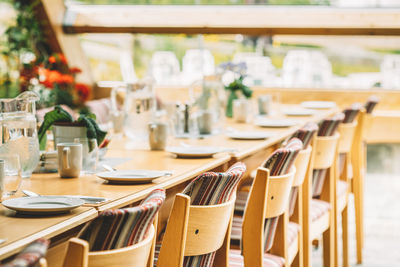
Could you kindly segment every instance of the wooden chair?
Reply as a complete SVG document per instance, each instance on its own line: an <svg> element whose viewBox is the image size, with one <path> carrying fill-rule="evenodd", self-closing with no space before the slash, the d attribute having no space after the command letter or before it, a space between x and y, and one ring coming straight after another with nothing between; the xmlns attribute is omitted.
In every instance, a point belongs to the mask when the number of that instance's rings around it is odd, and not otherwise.
<svg viewBox="0 0 400 267"><path fill-rule="evenodd" d="M3 264L0 263L0 267L12 267L27 266L31 266L48 267L47 262L44 257L47 251L50 241L46 239L41 238L31 243L12 259L10 262Z"/></svg>
<svg viewBox="0 0 400 267"><path fill-rule="evenodd" d="M64 267L99 267L136 266L149 267L153 265L153 258L155 243L155 229L158 211L163 204L165 199L165 189L155 189L143 200L141 204L136 206L122 209L113 209L102 211L97 218L85 225L79 234L79 238L71 238L67 246L67 252L64 261Z"/></svg>
<svg viewBox="0 0 400 267"><path fill-rule="evenodd" d="M143 241L127 247L116 249L101 251L89 252L89 245L87 241L77 238L70 238L67 249L67 253L64 262L64 267L111 267L124 266L151 267L153 264L153 258L150 254L154 245L155 237L155 229L152 225L147 236Z"/></svg>
<svg viewBox="0 0 400 267"><path fill-rule="evenodd" d="M335 262L334 254L335 236L334 222L335 194L336 190L335 165L338 145L339 133L332 136L316 136L312 143L312 150L310 162L304 181L302 194L303 200L303 254L304 266L311 266L311 258L312 240L316 239L323 234L323 256L324 266L334 266ZM314 169L327 169L326 176L324 182L320 199L312 199L312 175Z"/></svg>
<svg viewBox="0 0 400 267"><path fill-rule="evenodd" d="M302 199L303 189L302 187L310 162L312 148L309 145L307 148L300 151L295 161L294 165L296 169L292 186L290 199L289 208L290 221L288 225L288 237L285 241L287 242L288 252L288 258L284 260L289 264L286 265L303 266L303 236L302 232L303 218L302 220L303 212L303 204ZM290 240L293 238L297 240Z"/></svg>
<svg viewBox="0 0 400 267"><path fill-rule="evenodd" d="M343 267L349 267L348 242L348 198L350 190L350 186L352 176L351 161L352 157L351 156L355 133L357 125L356 121L349 123L341 123L339 126L338 131L340 135L338 146L338 151L339 165L338 172L336 176L338 180L336 185L337 191L335 203L336 208L335 211L335 237L336 241L335 246L335 258L338 259L338 240L337 223L338 215L341 214L342 220L342 232L343 254ZM336 266L338 266L338 260L336 260Z"/></svg>
<svg viewBox="0 0 400 267"><path fill-rule="evenodd" d="M208 254L216 251L214 262L214 266L228 266L228 256L232 216L234 207L235 197L229 201L221 204L204 206L194 205L190 205L190 197L184 194L178 193L176 197L166 229L157 263L157 267L170 267L183 266L184 256L192 256Z"/></svg>
<svg viewBox="0 0 400 267"><path fill-rule="evenodd" d="M239 162L230 167L227 171L223 173L209 172L201 174L188 185L183 192L185 194L177 194L173 206L162 242L161 248L157 258L157 266L161 267L168 266L199 266L203 267L214 266L228 266L228 256L230 245L230 236L237 185L246 170L245 164Z"/></svg>
<svg viewBox="0 0 400 267"><path fill-rule="evenodd" d="M284 240L286 240L288 219L288 205L290 193L295 173L295 167L287 174L279 176L270 176L267 168L259 167L251 188L247 204L245 209L242 228L242 257L239 250L231 250L230 262L230 266L247 266L251 267L272 266L284 266L288 253ZM271 254L265 253L264 244L264 232L266 219L272 219L280 216Z"/></svg>

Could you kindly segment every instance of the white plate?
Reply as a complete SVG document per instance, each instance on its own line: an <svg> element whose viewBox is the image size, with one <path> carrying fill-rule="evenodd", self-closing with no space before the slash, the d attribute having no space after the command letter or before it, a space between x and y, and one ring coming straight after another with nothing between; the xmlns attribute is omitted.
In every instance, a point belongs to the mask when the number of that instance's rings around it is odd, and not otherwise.
<svg viewBox="0 0 400 267"><path fill-rule="evenodd" d="M9 199L2 202L3 206L16 211L20 213L29 214L53 214L64 213L76 208L84 204L86 202L81 199L77 198L66 197L60 196L38 196L36 197L26 197Z"/></svg>
<svg viewBox="0 0 400 267"><path fill-rule="evenodd" d="M318 109L327 109L336 107L336 103L331 101L304 101L306 102L302 102L301 105L302 106L305 108Z"/></svg>
<svg viewBox="0 0 400 267"><path fill-rule="evenodd" d="M292 109L288 109L283 111L284 114L288 116L311 116L315 114L316 113L315 111L311 109L301 108L294 108Z"/></svg>
<svg viewBox="0 0 400 267"><path fill-rule="evenodd" d="M176 146L174 147L168 147L167 150L169 152L177 155L177 157L186 158L204 158L211 157L215 154L223 151L223 149L217 147L207 146L192 146L188 147L180 146Z"/></svg>
<svg viewBox="0 0 400 267"><path fill-rule="evenodd" d="M297 122L293 120L287 119L272 119L262 118L264 119L259 119L255 121L255 124L256 126L274 128L282 128L294 126L298 123Z"/></svg>
<svg viewBox="0 0 400 267"><path fill-rule="evenodd" d="M233 139L244 140L260 140L269 138L275 135L276 134L268 132L252 131L233 131L235 132L231 132L227 133L227 136Z"/></svg>
<svg viewBox="0 0 400 267"><path fill-rule="evenodd" d="M165 171L147 170L118 170L116 171L111 171L101 172L96 174L98 177L108 181L112 183L143 183L152 182L153 179L172 174Z"/></svg>

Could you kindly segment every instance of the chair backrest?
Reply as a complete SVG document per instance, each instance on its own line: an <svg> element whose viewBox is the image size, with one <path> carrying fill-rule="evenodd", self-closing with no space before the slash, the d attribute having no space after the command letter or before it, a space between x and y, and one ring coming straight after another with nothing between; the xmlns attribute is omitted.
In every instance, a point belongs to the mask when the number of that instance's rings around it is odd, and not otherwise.
<svg viewBox="0 0 400 267"><path fill-rule="evenodd" d="M287 208L289 198L290 190L292 186L295 171L294 167L289 173L279 176L270 176L268 169L259 167L251 189L244 215L242 237L242 247L245 266L263 266L263 256L265 252L265 219L274 218L283 214Z"/></svg>
<svg viewBox="0 0 400 267"><path fill-rule="evenodd" d="M108 210L101 212L98 217L89 223L83 228L78 236L80 238L88 241L90 251L101 251L115 249L130 246L142 241L146 237L151 226L158 211L165 199L165 190L161 189L155 189L144 199L140 205L134 207L122 209Z"/></svg>
<svg viewBox="0 0 400 267"><path fill-rule="evenodd" d="M149 256L155 235L155 231L153 225L151 225L148 232L147 236L140 242L129 246L117 249L102 251L89 252L88 257L88 267L94 267L130 266L141 267L146 267L148 263Z"/></svg>
<svg viewBox="0 0 400 267"><path fill-rule="evenodd" d="M338 148L338 152L341 153L349 153L351 150L354 139L356 126L357 126L357 122L355 121L351 123L342 123L339 125L338 132L340 136L339 141Z"/></svg>
<svg viewBox="0 0 400 267"><path fill-rule="evenodd" d="M10 262L3 265L0 264L1 267L10 267L31 266L38 266L43 267L47 266L47 262L43 259L46 254L50 241L46 239L38 239L30 244L21 252Z"/></svg>
<svg viewBox="0 0 400 267"><path fill-rule="evenodd" d="M234 202L235 198L233 198L229 201L221 204L202 206L190 205L189 210L189 216L187 234L185 248L185 256L193 256L211 253L219 249L223 244L226 235L226 231L231 218L234 206Z"/></svg>
<svg viewBox="0 0 400 267"><path fill-rule="evenodd" d="M296 168L292 167L291 171L287 174L282 175L278 176L269 176L268 187L268 191L267 196L268 204L265 205L266 210L265 219L273 218L279 216L283 214L287 208L290 194L290 190L293 184L293 180L296 172Z"/></svg>
<svg viewBox="0 0 400 267"><path fill-rule="evenodd" d="M329 168L333 165L336 151L336 149L339 137L338 133L333 136L316 136L315 139L315 144L313 148L313 152L315 156L313 158L313 168L316 169L325 169Z"/></svg>
<svg viewBox="0 0 400 267"><path fill-rule="evenodd" d="M155 235L155 231L153 225L149 229L148 234L142 241L133 245L117 249L101 251L89 252L89 243L84 240L76 238L71 238L68 243L67 252L63 267L108 267L127 266L148 267L149 257Z"/></svg>
<svg viewBox="0 0 400 267"><path fill-rule="evenodd" d="M166 229L157 263L157 266L210 266L214 265L223 266L228 264L227 256L229 252L229 248L231 224L236 194L235 195L237 185L246 170L244 163L236 163L225 173L208 172L201 175L192 181L185 189L182 194L177 194L175 200Z"/></svg>
<svg viewBox="0 0 400 267"><path fill-rule="evenodd" d="M299 153L294 163L294 165L296 169L296 171L293 182L293 187L296 187L302 185L306 174L310 159L311 155L312 148L313 147L309 146L305 149L302 149Z"/></svg>

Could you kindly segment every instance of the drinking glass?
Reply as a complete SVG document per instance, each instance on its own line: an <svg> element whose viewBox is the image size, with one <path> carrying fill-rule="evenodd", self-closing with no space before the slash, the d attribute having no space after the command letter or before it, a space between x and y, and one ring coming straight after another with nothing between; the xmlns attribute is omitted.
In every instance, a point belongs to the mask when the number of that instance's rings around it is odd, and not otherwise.
<svg viewBox="0 0 400 267"><path fill-rule="evenodd" d="M0 192L2 197L7 197L13 195L19 190L22 178L21 174L21 170L20 159L18 154L0 154L0 161L4 161L4 176L2 180L0 179Z"/></svg>
<svg viewBox="0 0 400 267"><path fill-rule="evenodd" d="M82 169L83 173L88 174L92 174L96 172L97 162L98 164L99 151L97 141L95 138L87 139L89 138L75 138L74 141L76 143L81 143L82 145Z"/></svg>

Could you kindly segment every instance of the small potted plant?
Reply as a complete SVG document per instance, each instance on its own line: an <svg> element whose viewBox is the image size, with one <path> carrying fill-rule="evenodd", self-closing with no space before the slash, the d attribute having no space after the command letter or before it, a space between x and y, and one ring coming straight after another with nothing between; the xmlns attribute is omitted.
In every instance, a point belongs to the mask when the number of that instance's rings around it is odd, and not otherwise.
<svg viewBox="0 0 400 267"><path fill-rule="evenodd" d="M74 120L72 116L60 106L57 105L52 111L46 113L44 117L44 121L40 127L38 133L39 141L41 150L45 149L47 140L46 135L46 131L52 127L53 127L54 141L54 146L56 146L58 142L73 142L75 138L86 138L91 139L95 138L97 140L97 144L100 145L103 141L107 133L101 130L98 126L95 120L96 116L93 114L81 114L77 120Z"/></svg>

